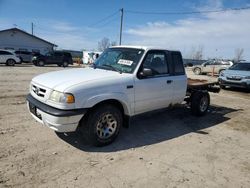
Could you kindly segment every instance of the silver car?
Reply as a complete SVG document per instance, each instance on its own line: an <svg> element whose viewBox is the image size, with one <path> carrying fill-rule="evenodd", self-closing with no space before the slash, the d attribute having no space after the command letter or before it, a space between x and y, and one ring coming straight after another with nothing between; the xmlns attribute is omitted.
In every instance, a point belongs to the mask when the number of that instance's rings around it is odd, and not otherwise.
<svg viewBox="0 0 250 188"><path fill-rule="evenodd" d="M209 73L220 74L220 72L221 72L232 66L234 64L230 61L216 60L210 60L200 65L194 66L193 68L193 72L197 75L204 74L205 72L205 74Z"/></svg>
<svg viewBox="0 0 250 188"><path fill-rule="evenodd" d="M221 88L225 88L227 86L245 88L250 89L250 62L241 62L243 63L238 63L233 65L233 66L226 70L222 72L221 73L218 79Z"/></svg>

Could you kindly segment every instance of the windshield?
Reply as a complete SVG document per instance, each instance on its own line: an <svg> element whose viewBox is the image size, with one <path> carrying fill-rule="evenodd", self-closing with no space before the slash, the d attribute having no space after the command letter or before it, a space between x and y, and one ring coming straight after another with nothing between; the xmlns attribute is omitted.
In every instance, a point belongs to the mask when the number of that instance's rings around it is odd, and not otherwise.
<svg viewBox="0 0 250 188"><path fill-rule="evenodd" d="M246 71L250 71L250 63L238 63L236 64L235 64L231 67L228 69L233 70L239 70Z"/></svg>
<svg viewBox="0 0 250 188"><path fill-rule="evenodd" d="M107 69L120 72L128 73L132 73L136 67L143 54L144 50L140 49L126 48L110 48L106 50L105 50L95 62L94 65L94 67L103 69Z"/></svg>

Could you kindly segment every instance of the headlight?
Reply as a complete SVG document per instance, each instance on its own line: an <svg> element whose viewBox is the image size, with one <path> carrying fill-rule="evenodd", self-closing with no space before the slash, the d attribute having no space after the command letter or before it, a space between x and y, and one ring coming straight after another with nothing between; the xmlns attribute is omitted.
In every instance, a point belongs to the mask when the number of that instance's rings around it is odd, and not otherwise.
<svg viewBox="0 0 250 188"><path fill-rule="evenodd" d="M223 70L220 74L221 77L225 77L224 76Z"/></svg>
<svg viewBox="0 0 250 188"><path fill-rule="evenodd" d="M74 103L75 101L74 96L72 94L66 93L62 93L57 91L53 91L50 96L49 100L56 102L63 103L67 103L71 104L69 103Z"/></svg>
<svg viewBox="0 0 250 188"><path fill-rule="evenodd" d="M31 60L36 60L38 58L35 56L31 58L33 59Z"/></svg>

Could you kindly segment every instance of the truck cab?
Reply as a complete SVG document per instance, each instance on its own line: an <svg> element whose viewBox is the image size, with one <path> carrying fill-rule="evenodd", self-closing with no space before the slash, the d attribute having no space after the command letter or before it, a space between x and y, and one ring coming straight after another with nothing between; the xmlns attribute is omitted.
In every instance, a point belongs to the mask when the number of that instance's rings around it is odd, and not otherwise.
<svg viewBox="0 0 250 188"><path fill-rule="evenodd" d="M80 129L91 144L98 146L102 146L110 143L114 141L118 134L121 126L128 126L131 117L139 114L167 107L178 103L182 103L187 97L187 78L183 64L182 57L180 52L157 48L130 46L119 46L109 48L103 52L93 65L87 68L80 68L46 73L33 78L30 85L30 93L27 97L28 107L32 116L39 122L58 132L71 132ZM205 95L200 95L195 98L200 102L195 105L198 106L205 103L206 107L198 113L200 115L205 113L209 104L209 96Z"/></svg>

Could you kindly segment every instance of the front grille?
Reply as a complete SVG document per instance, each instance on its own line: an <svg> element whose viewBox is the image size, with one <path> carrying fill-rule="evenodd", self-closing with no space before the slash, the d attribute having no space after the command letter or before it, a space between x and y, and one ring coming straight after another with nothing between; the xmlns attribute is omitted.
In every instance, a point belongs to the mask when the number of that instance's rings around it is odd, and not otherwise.
<svg viewBox="0 0 250 188"><path fill-rule="evenodd" d="M239 81L243 78L239 77L227 77L227 80L232 80Z"/></svg>
<svg viewBox="0 0 250 188"><path fill-rule="evenodd" d="M37 86L33 85L32 86L32 90L36 95L40 97L44 97L46 93L46 90Z"/></svg>

